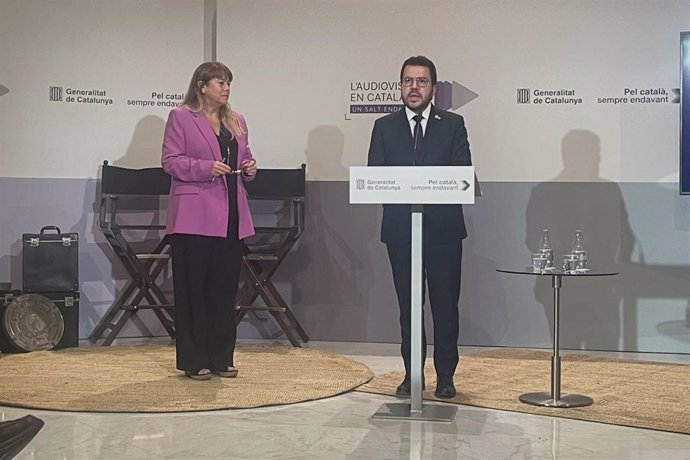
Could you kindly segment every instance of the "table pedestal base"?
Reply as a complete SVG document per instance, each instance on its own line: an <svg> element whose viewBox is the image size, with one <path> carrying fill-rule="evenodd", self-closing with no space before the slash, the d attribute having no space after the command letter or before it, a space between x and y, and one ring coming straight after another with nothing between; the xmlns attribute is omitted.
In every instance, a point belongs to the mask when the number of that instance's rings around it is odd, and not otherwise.
<svg viewBox="0 0 690 460"><path fill-rule="evenodd" d="M535 392L533 393L527 393L520 395L519 400L524 403L539 406L564 408L590 406L594 401L587 396L576 394L561 395L560 399L553 399L552 393L546 392Z"/></svg>

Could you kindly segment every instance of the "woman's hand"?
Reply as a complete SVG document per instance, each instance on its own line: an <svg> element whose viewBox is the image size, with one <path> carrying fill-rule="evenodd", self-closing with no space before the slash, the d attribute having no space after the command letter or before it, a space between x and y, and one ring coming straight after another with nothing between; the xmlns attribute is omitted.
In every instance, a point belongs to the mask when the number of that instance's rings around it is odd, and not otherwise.
<svg viewBox="0 0 690 460"><path fill-rule="evenodd" d="M246 160L242 162L241 166L242 172L242 174L246 176L251 177L255 176L257 171L256 161L253 159L249 159L251 160Z"/></svg>
<svg viewBox="0 0 690 460"><path fill-rule="evenodd" d="M219 161L214 161L211 172L214 177L219 176L225 175L231 172L232 171L230 167L224 163Z"/></svg>

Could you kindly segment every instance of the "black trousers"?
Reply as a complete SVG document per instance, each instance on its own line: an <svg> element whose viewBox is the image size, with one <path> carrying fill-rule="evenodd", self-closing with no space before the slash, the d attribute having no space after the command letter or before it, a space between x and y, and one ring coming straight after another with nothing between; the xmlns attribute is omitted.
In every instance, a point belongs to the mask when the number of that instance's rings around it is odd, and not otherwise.
<svg viewBox="0 0 690 460"><path fill-rule="evenodd" d="M235 238L210 237L197 235L174 234L171 239L175 306L176 356L177 369L196 373L205 368L215 371L224 370L229 366L233 366L233 356L236 340L236 312L234 308L238 287L243 249L243 243Z"/></svg>
<svg viewBox="0 0 690 460"><path fill-rule="evenodd" d="M442 377L453 376L458 363L459 312L458 308L461 280L462 248L462 240L448 244L435 244L425 241L423 247L422 295L424 300L427 285L433 321L434 343L434 365L438 376ZM401 351L407 376L411 371L411 245L387 245L400 311L400 323L402 340ZM426 333L422 325L422 336L423 346L422 353L423 363L426 358Z"/></svg>

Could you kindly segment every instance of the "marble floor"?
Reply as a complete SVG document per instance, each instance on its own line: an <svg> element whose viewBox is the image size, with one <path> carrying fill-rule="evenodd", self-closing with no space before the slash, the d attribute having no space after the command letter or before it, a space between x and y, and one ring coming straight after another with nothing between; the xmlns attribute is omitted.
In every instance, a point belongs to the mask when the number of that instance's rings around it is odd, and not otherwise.
<svg viewBox="0 0 690 460"><path fill-rule="evenodd" d="M0 407L0 419L9 421L30 413L44 420L45 426L16 459L25 459L382 459L690 459L690 436L663 432L462 406L451 423L428 423L374 420L370 417L383 403L396 402L396 398L355 392L350 392L336 397L293 405L254 409L172 414L116 414L56 412ZM314 342L311 347L345 355L366 364L377 374L400 367L397 345L381 344ZM690 364L690 355L667 355L598 353L602 355ZM478 349L462 348L461 354L473 354Z"/></svg>

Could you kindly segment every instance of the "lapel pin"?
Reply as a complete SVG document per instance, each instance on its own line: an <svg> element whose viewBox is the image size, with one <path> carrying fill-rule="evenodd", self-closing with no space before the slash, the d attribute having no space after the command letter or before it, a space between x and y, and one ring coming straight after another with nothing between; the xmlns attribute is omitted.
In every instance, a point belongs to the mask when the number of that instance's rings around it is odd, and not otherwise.
<svg viewBox="0 0 690 460"><path fill-rule="evenodd" d="M435 114L434 117L436 120L441 120L441 117L437 114Z"/></svg>

